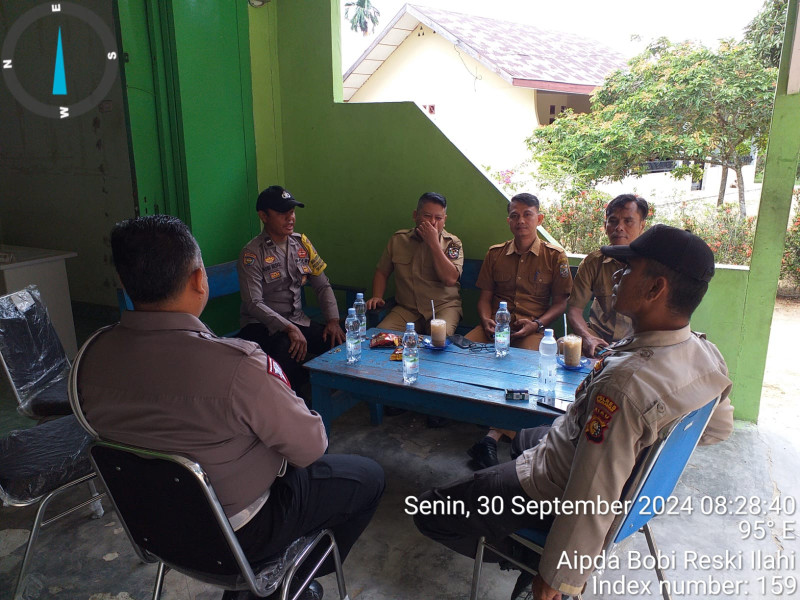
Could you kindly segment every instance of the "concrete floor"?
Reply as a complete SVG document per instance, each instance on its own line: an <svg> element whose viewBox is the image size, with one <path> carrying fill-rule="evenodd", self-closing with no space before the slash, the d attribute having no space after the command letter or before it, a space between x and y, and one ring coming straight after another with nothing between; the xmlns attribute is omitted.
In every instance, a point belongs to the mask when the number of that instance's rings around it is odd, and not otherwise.
<svg viewBox="0 0 800 600"><path fill-rule="evenodd" d="M667 568L667 579L674 584L673 598L786 598L800 595L796 588L799 575L796 556L800 551L800 507L791 514L775 513L759 508L752 514L735 514L739 497L769 502L776 498L791 508L800 497L800 445L796 431L800 418L797 399L800 370L790 362L786 348L800 337L800 304L785 303L776 309L759 427L739 422L731 439L720 445L697 449L675 493L680 498L692 497L693 514L663 515L652 522L661 553L673 562ZM362 405L336 421L332 429L331 452L356 453L374 458L386 469L387 492L375 518L345 563L349 595L352 600L443 599L467 598L473 561L457 555L419 535L405 511L405 498L433 485L469 473L465 449L482 433L475 425L456 423L438 431L425 428L424 418L410 413L387 419L380 427L370 427L366 410ZM76 513L44 529L37 544L24 599L143 600L150 597L156 567L139 563L114 513L108 509L103 519L91 520L87 512ZM653 572L627 563L647 551L643 538L637 534L619 548L620 567L611 565L589 582L585 598L661 598ZM0 600L10 598L34 512L30 509L1 508L0 513ZM221 597L221 591L170 572L165 579L164 600L209 600ZM517 573L502 572L492 564L484 570L480 597L489 600L508 599ZM701 514L717 495L731 501L722 514ZM754 552L781 558L778 565L753 565ZM727 554L731 562L704 567L700 561ZM325 577L326 598L336 597L334 579ZM501 444L501 452L506 458L508 446ZM728 591L712 586L729 585ZM748 527L756 533L743 534Z"/></svg>

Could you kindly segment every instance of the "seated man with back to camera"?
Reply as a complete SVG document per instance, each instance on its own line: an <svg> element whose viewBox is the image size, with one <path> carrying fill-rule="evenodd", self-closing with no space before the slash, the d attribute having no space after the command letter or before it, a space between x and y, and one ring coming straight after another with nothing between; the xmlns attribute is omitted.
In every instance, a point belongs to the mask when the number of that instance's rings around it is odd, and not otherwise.
<svg viewBox="0 0 800 600"><path fill-rule="evenodd" d="M461 301L458 281L462 272L464 259L462 243L459 238L444 229L447 216L447 200L442 194L428 192L421 195L412 216L416 226L411 229L397 230L390 239L377 266L373 280L373 294L366 304L368 310L380 309L386 304L383 298L389 276L394 272L396 289L395 294L396 304L377 327L403 332L408 322L413 322L418 333L429 334L432 315L431 300L434 304L437 318L446 320L448 337L454 333L462 315Z"/></svg>
<svg viewBox="0 0 800 600"><path fill-rule="evenodd" d="M199 319L210 294L199 247L186 226L176 218L157 214L117 223L111 234L112 257L121 282L136 308L123 314L120 323L88 343L77 375L79 396L87 421L104 439L189 457L203 466L248 559L255 564L281 552L292 540L323 528L332 528L343 560L375 512L384 488L383 470L373 460L358 456L325 454L328 441L320 415L310 410L291 389L279 365L253 342L215 336ZM321 599L322 588L315 580L299 597L305 600ZM225 592L223 599L255 597L248 593ZM328 558L320 574L333 572L333 562ZM315 564L313 556L304 565Z"/></svg>
<svg viewBox="0 0 800 600"><path fill-rule="evenodd" d="M602 253L626 263L614 276L613 308L632 319L634 335L609 346L609 350L576 390L574 404L552 426L523 430L513 441L518 458L476 473L460 481L422 493L420 500L464 501L464 514L417 514L414 521L422 533L464 555L474 558L480 536L539 572L535 577L522 571L512 594L512 600L524 597L531 583L534 600L547 600L581 593L592 569L585 570L568 557L596 558L601 552L615 517L612 511L563 512L547 518L510 509L520 501L618 501L641 453L655 442L660 430L715 398L722 396L699 443L708 444L725 440L733 430L733 408L728 398L731 385L723 357L704 334L691 332L690 317L703 298L714 272L714 255L704 241L689 232L657 224L627 246L602 246ZM549 531L541 558L514 543L507 536L524 527ZM504 511L479 510L479 498L503 498ZM489 551L485 560L498 559Z"/></svg>
<svg viewBox="0 0 800 600"><path fill-rule="evenodd" d="M501 301L505 301L511 316L511 346L537 351L546 325L563 313L572 287L572 279L566 254L561 247L539 239L537 229L545 219L539 211L538 197L528 193L521 193L512 197L507 207L507 221L514 238L506 242L489 248L476 283L481 290L478 305L478 313L481 323L466 335L467 339L477 342L490 343L494 337L495 315ZM483 439L473 445L468 451L478 469L498 464L497 443L504 434L513 440L517 432L492 428Z"/></svg>
<svg viewBox="0 0 800 600"><path fill-rule="evenodd" d="M318 355L343 342L346 337L340 324L337 302L328 279L324 273L326 265L306 236L295 232L295 207L305 207L281 186L270 186L258 195L256 209L264 230L242 249L237 266L241 298L241 330L236 336L258 343L264 351L277 361L286 373L293 389L309 401L311 393L306 389L309 376L302 364L308 353ZM326 325L311 320L302 310L301 291L306 282L310 282L318 298Z"/></svg>
<svg viewBox="0 0 800 600"><path fill-rule="evenodd" d="M613 273L624 267L622 263L610 256L606 256L598 249L587 255L579 266L567 305L567 318L572 331L582 337L582 349L585 356L594 358L596 351L632 334L633 330L631 320L613 309L612 304ZM634 194L622 194L610 201L605 210L604 226L610 245L629 245L644 231L649 210L648 201ZM592 299L588 324L584 319L583 310Z"/></svg>

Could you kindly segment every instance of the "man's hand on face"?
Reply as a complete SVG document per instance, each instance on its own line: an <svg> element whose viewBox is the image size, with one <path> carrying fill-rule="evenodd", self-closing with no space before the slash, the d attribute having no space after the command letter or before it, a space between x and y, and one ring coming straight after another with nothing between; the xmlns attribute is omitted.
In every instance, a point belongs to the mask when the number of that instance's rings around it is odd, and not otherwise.
<svg viewBox="0 0 800 600"><path fill-rule="evenodd" d="M300 363L305 358L307 351L307 342L304 336L297 326L291 324L287 327L286 332L290 341L289 353L292 359L293 359Z"/></svg>
<svg viewBox="0 0 800 600"><path fill-rule="evenodd" d="M330 344L331 348L345 341L345 333L340 327L338 319L330 319L327 323L322 335L323 341L330 339Z"/></svg>
<svg viewBox="0 0 800 600"><path fill-rule="evenodd" d="M582 345L584 356L591 358L595 356L596 351L609 345L605 340L594 336L582 336Z"/></svg>
<svg viewBox="0 0 800 600"><path fill-rule="evenodd" d="M366 310L374 310L382 308L385 304L385 300L382 298L376 296L371 298L366 301Z"/></svg>
<svg viewBox="0 0 800 600"><path fill-rule="evenodd" d="M534 578L532 585L533 600L561 600L562 597L559 591L549 586L540 575L537 574Z"/></svg>
<svg viewBox="0 0 800 600"><path fill-rule="evenodd" d="M539 324L532 320L525 318L517 319L512 323L510 327L512 331L511 336L512 339L519 339L538 332Z"/></svg>
<svg viewBox="0 0 800 600"><path fill-rule="evenodd" d="M430 246L434 247L439 245L439 232L432 224L427 221L424 221L415 228L422 239L422 240Z"/></svg>

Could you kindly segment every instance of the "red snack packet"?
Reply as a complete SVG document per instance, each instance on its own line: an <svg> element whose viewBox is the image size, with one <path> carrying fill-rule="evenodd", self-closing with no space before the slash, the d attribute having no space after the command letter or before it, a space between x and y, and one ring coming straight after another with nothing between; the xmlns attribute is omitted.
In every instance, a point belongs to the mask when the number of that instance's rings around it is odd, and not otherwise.
<svg viewBox="0 0 800 600"><path fill-rule="evenodd" d="M385 347L389 347L393 348L401 345L401 338L399 335L391 333L380 333L373 335L370 341L370 348Z"/></svg>

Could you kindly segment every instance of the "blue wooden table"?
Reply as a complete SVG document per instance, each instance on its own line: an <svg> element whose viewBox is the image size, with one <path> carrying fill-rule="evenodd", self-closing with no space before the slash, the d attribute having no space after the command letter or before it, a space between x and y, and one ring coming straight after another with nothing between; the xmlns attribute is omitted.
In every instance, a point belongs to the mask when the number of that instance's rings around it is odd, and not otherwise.
<svg viewBox="0 0 800 600"><path fill-rule="evenodd" d="M420 349L420 374L416 384L403 385L402 361L390 361L391 348L370 349L367 341L362 346L361 361L352 365L347 363L344 343L304 364L310 371L313 408L321 415L328 431L333 420L360 401L366 401L370 406L372 423L379 424L382 420L384 404L461 421L516 430L550 422L561 413L537 404L541 397L532 394L529 401L505 401L505 389L538 390L538 352L512 348L508 356L497 359L493 350L477 352L459 348L452 344L443 350ZM577 386L590 370L569 371L559 367L555 398L572 401ZM381 330L369 329L367 339ZM349 393L337 394L338 389Z"/></svg>

